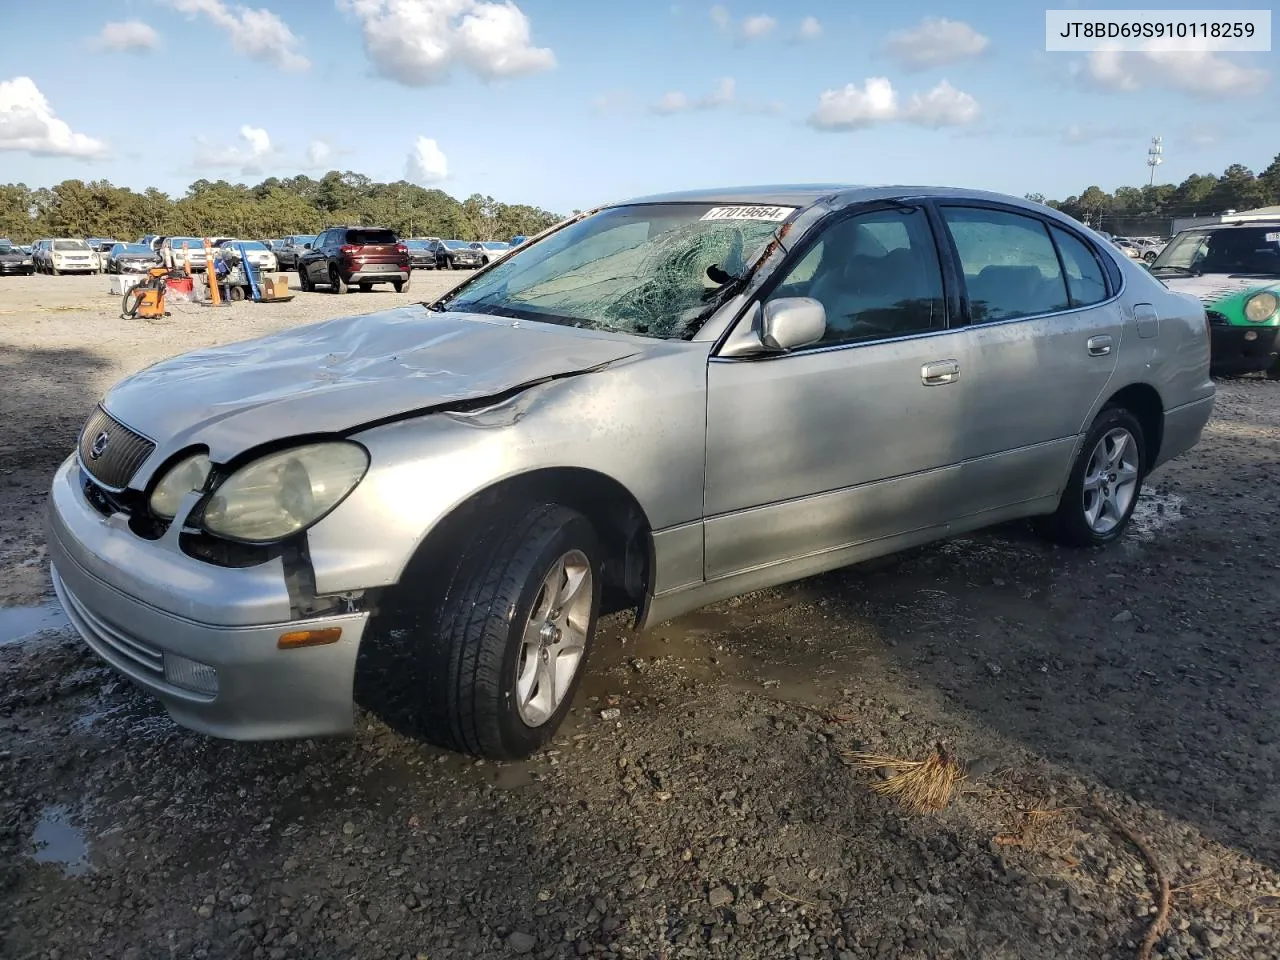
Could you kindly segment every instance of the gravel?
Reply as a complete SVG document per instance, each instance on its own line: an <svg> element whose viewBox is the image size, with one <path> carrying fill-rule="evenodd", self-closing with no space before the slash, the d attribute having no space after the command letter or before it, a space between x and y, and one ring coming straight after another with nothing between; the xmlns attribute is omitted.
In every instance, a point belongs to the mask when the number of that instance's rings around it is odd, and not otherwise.
<svg viewBox="0 0 1280 960"><path fill-rule="evenodd" d="M619 617L605 622L574 712L549 750L525 764L480 764L435 750L392 730L377 704L359 711L353 738L229 744L176 728L152 700L101 666L63 626L0 647L0 956L51 958L352 958L384 960L511 957L1134 958L1153 909L1151 877L1137 851L1088 811L1098 806L1145 840L1175 889L1172 921L1155 954L1167 958L1280 956L1280 675L1276 627L1280 384L1243 380L1221 383L1217 412L1199 448L1151 477L1136 527L1114 548L1088 553L1053 549L1016 524L727 602L633 635ZM110 307L58 311L56 296L100 298L101 278L33 278L0 286L0 340L10 382L30 385L0 395L0 578L8 605L47 599L39 514L47 481L97 394L120 375L176 350L406 298L301 294L290 305L235 305L216 317L194 306L159 325L111 320ZM913 817L869 789L878 774L842 762L849 750L916 758L941 739L965 762L968 776L947 810ZM87 870L71 861L87 846Z"/></svg>

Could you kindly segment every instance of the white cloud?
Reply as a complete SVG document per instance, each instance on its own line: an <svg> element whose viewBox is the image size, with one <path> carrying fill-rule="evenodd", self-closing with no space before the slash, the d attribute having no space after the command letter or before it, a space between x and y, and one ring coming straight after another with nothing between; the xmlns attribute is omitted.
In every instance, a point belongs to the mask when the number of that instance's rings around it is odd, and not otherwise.
<svg viewBox="0 0 1280 960"><path fill-rule="evenodd" d="M841 89L828 89L821 93L818 106L809 121L812 126L831 130L854 129L875 123L897 119L899 110L897 96L890 81L883 77L867 78L862 89L852 82Z"/></svg>
<svg viewBox="0 0 1280 960"><path fill-rule="evenodd" d="M1271 78L1267 69L1245 66L1212 51L1175 51L1153 46L1150 50L1138 51L1101 50L1090 53L1084 65L1085 78L1094 86L1105 90L1131 92L1149 88L1161 88L1183 92L1201 99L1225 99L1262 93Z"/></svg>
<svg viewBox="0 0 1280 960"><path fill-rule="evenodd" d="M245 125L240 128L239 134L242 142L223 146L211 145L201 137L196 138L199 148L194 158L194 166L201 168L239 168L242 174L248 175L261 173L263 161L271 157L274 151L267 131L262 128Z"/></svg>
<svg viewBox="0 0 1280 960"><path fill-rule="evenodd" d="M103 141L72 131L67 123L56 116L50 104L29 77L17 77L11 80L0 82L0 151L25 151L37 156L61 156L91 158L102 156L108 151Z"/></svg>
<svg viewBox="0 0 1280 960"><path fill-rule="evenodd" d="M777 25L777 21L771 16L759 14L747 17L743 22L740 29L741 35L744 39L757 39L768 35L773 32Z"/></svg>
<svg viewBox="0 0 1280 960"><path fill-rule="evenodd" d="M613 90L601 94L593 98L591 102L591 108L596 114L612 113L625 109L631 106L633 102L632 94L626 90Z"/></svg>
<svg viewBox="0 0 1280 960"><path fill-rule="evenodd" d="M822 35L823 29L822 25L816 17L811 16L807 16L802 19L797 34L798 39L803 40L814 40L818 38Z"/></svg>
<svg viewBox="0 0 1280 960"><path fill-rule="evenodd" d="M817 107L808 121L811 126L824 130L853 130L881 123L900 121L931 128L970 124L978 118L980 106L974 97L956 89L944 80L928 92L912 94L904 109L888 77L873 77L866 80L861 88L852 82L843 88L823 90Z"/></svg>
<svg viewBox="0 0 1280 960"><path fill-rule="evenodd" d="M424 186L442 181L448 177L448 167L447 158L434 139L418 136L408 156L406 163L406 177L410 181Z"/></svg>
<svg viewBox="0 0 1280 960"><path fill-rule="evenodd" d="M922 70L981 55L989 45L989 40L965 22L926 16L915 28L891 34L886 46L887 52L909 70Z"/></svg>
<svg viewBox="0 0 1280 960"><path fill-rule="evenodd" d="M959 126L974 122L980 111L979 105L973 95L957 90L944 80L925 94L913 94L903 115L904 119L919 125L937 129L946 126Z"/></svg>
<svg viewBox="0 0 1280 960"><path fill-rule="evenodd" d="M128 51L149 52L157 48L160 41L159 34L148 24L136 21L109 22L104 24L94 43L98 48L111 51L122 52Z"/></svg>
<svg viewBox="0 0 1280 960"><path fill-rule="evenodd" d="M725 106L734 102L736 98L736 84L734 78L721 78L711 92L698 98L691 98L681 91L672 91L665 94L652 108L654 112L661 114L671 114L694 110L705 110Z"/></svg>
<svg viewBox="0 0 1280 960"><path fill-rule="evenodd" d="M486 0L337 0L338 6L354 15L360 21L366 53L378 74L408 86L424 86L443 82L455 64L465 66L485 80L542 72L556 67L555 53L549 48L533 46L529 19L514 2Z"/></svg>
<svg viewBox="0 0 1280 960"><path fill-rule="evenodd" d="M305 154L305 166L311 169L326 167L333 152L331 146L323 140L313 139L309 144Z"/></svg>
<svg viewBox="0 0 1280 960"><path fill-rule="evenodd" d="M734 38L738 43L761 39L771 34L776 30L778 23L774 17L764 14L752 14L736 23L728 9L723 4L710 7L709 15L713 23L720 32Z"/></svg>
<svg viewBox="0 0 1280 960"><path fill-rule="evenodd" d="M308 70L311 62L298 51L301 41L278 15L265 8L252 9L241 5L229 5L219 0L166 0L172 8L192 18L203 16L227 34L236 50L248 58L272 64L286 71L294 72Z"/></svg>

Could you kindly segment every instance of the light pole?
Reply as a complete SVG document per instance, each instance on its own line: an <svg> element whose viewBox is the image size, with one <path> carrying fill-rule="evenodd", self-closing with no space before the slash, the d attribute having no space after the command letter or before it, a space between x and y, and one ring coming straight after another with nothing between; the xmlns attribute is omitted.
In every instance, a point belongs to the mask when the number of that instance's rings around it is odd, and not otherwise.
<svg viewBox="0 0 1280 960"><path fill-rule="evenodd" d="M1153 186L1157 167L1163 163L1162 150L1162 137L1153 137L1148 152L1148 157L1146 162L1150 169L1150 173L1149 186Z"/></svg>

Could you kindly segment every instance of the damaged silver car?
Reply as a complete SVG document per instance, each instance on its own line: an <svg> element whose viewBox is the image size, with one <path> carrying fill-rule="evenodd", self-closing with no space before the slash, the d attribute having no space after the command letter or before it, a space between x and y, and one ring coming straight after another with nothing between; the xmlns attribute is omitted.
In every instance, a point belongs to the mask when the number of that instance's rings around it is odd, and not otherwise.
<svg viewBox="0 0 1280 960"><path fill-rule="evenodd" d="M308 326L162 361L121 382L103 398L53 482L49 513L53 582L70 619L97 654L159 697L178 722L218 736L249 739L333 734L351 729L357 656L396 646L387 681L402 684L425 738L488 758L523 758L543 745L567 713L603 612L632 609L641 628L714 601L995 523L1025 517L1062 543L1106 544L1122 535L1148 473L1196 444L1214 403L1205 312L1053 209L1004 196L950 189L795 186L668 195L610 206L568 220L469 278L438 302Z"/></svg>

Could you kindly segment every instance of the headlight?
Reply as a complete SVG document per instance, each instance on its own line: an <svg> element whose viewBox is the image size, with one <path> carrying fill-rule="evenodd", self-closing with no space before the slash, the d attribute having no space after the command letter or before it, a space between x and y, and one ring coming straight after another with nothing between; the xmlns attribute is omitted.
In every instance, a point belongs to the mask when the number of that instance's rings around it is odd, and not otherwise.
<svg viewBox="0 0 1280 960"><path fill-rule="evenodd" d="M156 515L166 519L173 519L183 498L190 492L202 490L212 466L208 457L204 452L187 457L176 464L167 472L156 486L149 501L150 510Z"/></svg>
<svg viewBox="0 0 1280 960"><path fill-rule="evenodd" d="M1244 308L1244 315L1248 321L1258 323L1267 322L1280 308L1280 298L1274 292L1265 291L1254 294L1245 301Z"/></svg>
<svg viewBox="0 0 1280 960"><path fill-rule="evenodd" d="M309 444L263 457L236 471L213 492L203 512L203 526L211 533L246 542L271 542L305 529L321 519L342 501L363 477L369 462L368 453L358 444L340 441Z"/></svg>

